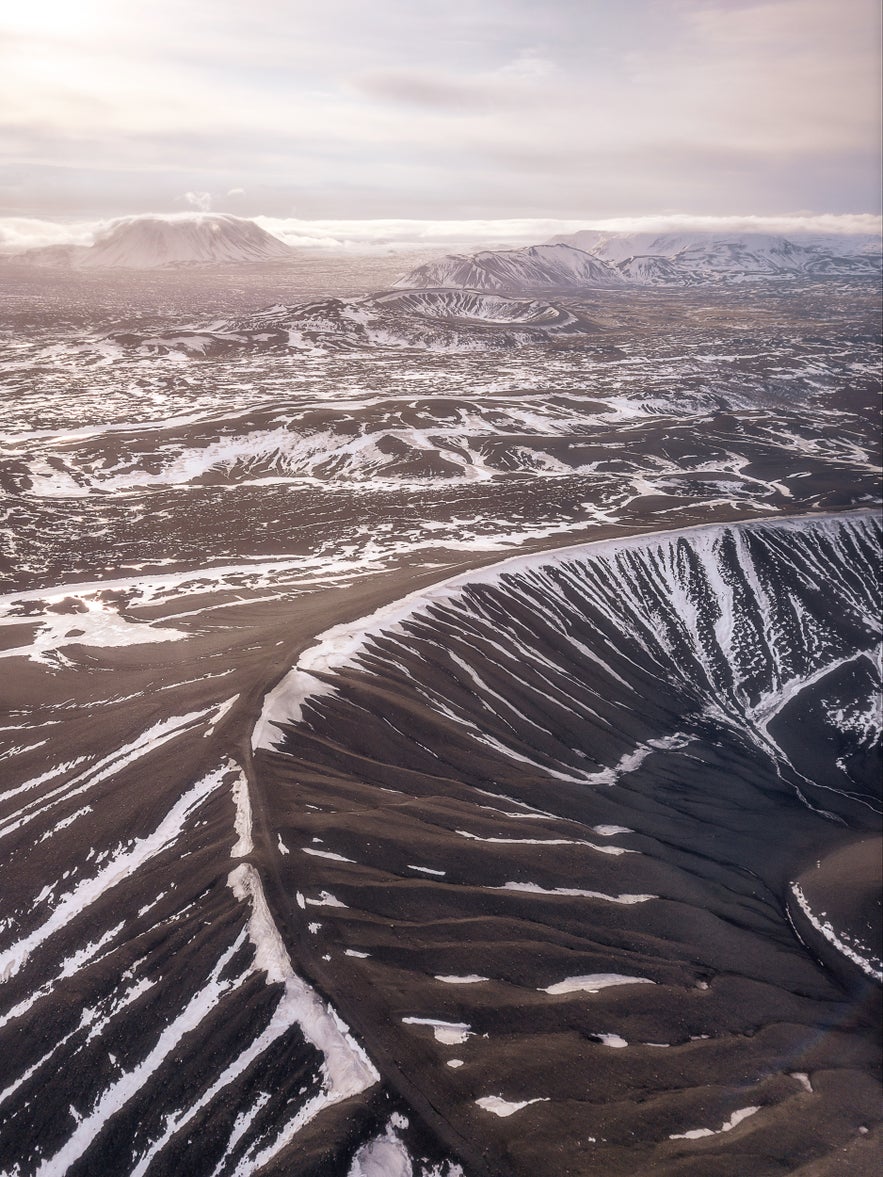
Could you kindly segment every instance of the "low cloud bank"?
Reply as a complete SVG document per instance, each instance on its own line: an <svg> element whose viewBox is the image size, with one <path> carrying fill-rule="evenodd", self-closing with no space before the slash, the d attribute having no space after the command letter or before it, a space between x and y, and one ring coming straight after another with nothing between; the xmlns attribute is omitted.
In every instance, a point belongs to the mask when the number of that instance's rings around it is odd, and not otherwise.
<svg viewBox="0 0 883 1177"><path fill-rule="evenodd" d="M94 241L96 233L103 223L94 221L80 222L60 222L24 217L0 217L0 251L7 253L38 247L53 245L90 245Z"/></svg>
<svg viewBox="0 0 883 1177"><path fill-rule="evenodd" d="M707 231L726 233L767 232L795 238L809 233L880 236L883 231L883 218L873 214L798 214L779 216L710 216L675 214L636 217L567 219L543 218L452 220L388 219L358 220L311 220L257 216L250 219L291 246L299 248L372 253L437 248L442 252L465 248L518 246L542 242L553 236L588 229L616 232L674 232ZM0 217L0 252L8 254L49 245L89 245L118 220L68 222L22 217ZM199 215L195 213L166 214L170 219Z"/></svg>
<svg viewBox="0 0 883 1177"><path fill-rule="evenodd" d="M363 250L392 250L435 247L445 250L461 248L518 246L539 243L557 235L588 229L616 232L683 232L693 230L731 232L767 232L793 237L813 233L853 235L882 235L883 218L870 214L810 214L773 217L753 216L696 216L685 213L642 217L562 219L548 218L445 220L390 219L382 220L308 220L255 217L256 223L294 247Z"/></svg>

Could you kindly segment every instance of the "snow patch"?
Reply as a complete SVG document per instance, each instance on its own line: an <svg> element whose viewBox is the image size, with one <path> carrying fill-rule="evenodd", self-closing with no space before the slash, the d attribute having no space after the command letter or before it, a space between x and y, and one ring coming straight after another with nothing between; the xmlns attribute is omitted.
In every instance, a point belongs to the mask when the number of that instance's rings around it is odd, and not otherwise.
<svg viewBox="0 0 883 1177"><path fill-rule="evenodd" d="M244 857L252 853L253 849L252 830L252 814L248 782L247 778L243 770L239 768L237 777L233 783L232 790L235 812L234 824L237 840L231 851L231 857L236 858Z"/></svg>
<svg viewBox="0 0 883 1177"><path fill-rule="evenodd" d="M465 984L473 984L488 981L488 977L472 974L468 975L435 975L435 979L444 983L460 985Z"/></svg>
<svg viewBox="0 0 883 1177"><path fill-rule="evenodd" d="M538 991L553 995L559 995L574 992L596 993L605 988L609 987L632 984L656 984L650 979L617 974L593 974L570 977Z"/></svg>
<svg viewBox="0 0 883 1177"><path fill-rule="evenodd" d="M540 1102L549 1102L549 1097L541 1097L520 1101L512 1101L506 1100L499 1096L488 1096L479 1098L475 1102L479 1107L500 1117L508 1117L527 1106Z"/></svg>
<svg viewBox="0 0 883 1177"><path fill-rule="evenodd" d="M668 1140L693 1140L729 1132L746 1119L752 1116L760 1110L760 1106L749 1106L735 1111L723 1125L717 1129L699 1128L690 1130L683 1133L669 1135Z"/></svg>
<svg viewBox="0 0 883 1177"><path fill-rule="evenodd" d="M878 982L883 983L883 961L871 953L869 949L860 943L853 945L847 944L844 939L845 933L836 931L824 912L818 915L813 912L799 884L791 883L791 891L809 922L838 952L857 965L868 976Z"/></svg>
<svg viewBox="0 0 883 1177"><path fill-rule="evenodd" d="M344 863L354 863L354 860L351 859L334 852L321 850L310 847L301 847L302 851L309 855Z"/></svg>
<svg viewBox="0 0 883 1177"><path fill-rule="evenodd" d="M469 1025L465 1023L456 1023L432 1018L406 1017L401 1020L405 1025L420 1025L432 1027L435 1039L446 1045L460 1045L466 1042L474 1033Z"/></svg>

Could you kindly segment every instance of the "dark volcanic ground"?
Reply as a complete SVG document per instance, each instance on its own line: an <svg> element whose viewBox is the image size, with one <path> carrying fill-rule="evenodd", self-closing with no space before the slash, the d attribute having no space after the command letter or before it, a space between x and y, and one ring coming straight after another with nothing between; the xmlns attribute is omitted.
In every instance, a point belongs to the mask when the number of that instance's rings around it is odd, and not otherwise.
<svg viewBox="0 0 883 1177"><path fill-rule="evenodd" d="M20 276L2 345L4 534L2 809L0 1162L8 1173L417 1175L494 1174L875 1173L879 1155L878 985L844 948L879 970L870 870L879 841L879 672L873 645L877 483L877 290L867 282L699 291L606 292L569 310L592 329L577 339L504 343L465 317L420 323L421 347L396 342L282 347L256 337L209 360L189 345L158 353L139 339L188 338L276 302L354 293L392 281L270 271L206 285L208 274L112 280ZM730 539L669 541L614 566L565 565L502 591L493 579L367 648L361 669L332 670L361 644L360 628L300 664L334 685L311 701L281 751L251 745L265 697L323 632L470 567L565 544L777 515L817 517L816 525L777 532L733 528ZM257 744L279 742L264 723Z"/></svg>
<svg viewBox="0 0 883 1177"><path fill-rule="evenodd" d="M721 1152L721 1126L742 1115L760 1118L728 1143L721 1171L782 1172L875 1117L874 1048L843 1031L874 1023L880 962L875 932L856 935L869 973L855 977L856 1001L850 1005L798 942L784 912L795 865L855 841L853 830L877 830L876 627L862 620L872 615L879 529L862 517L792 527L770 525L678 533L634 546L583 548L549 566L539 556L486 583L473 582L372 624L351 669L324 676L351 644L348 634L332 634L327 652L308 655L299 673L284 685L259 732L258 772L282 803L273 815L279 841L291 851L280 864L281 888L319 921L311 947L319 974L357 1020L364 992L392 1017L373 1040L436 1105L457 1106L456 1124L472 1137L473 1157L493 1133L488 1172L530 1174L549 1164L553 1171L686 1173ZM870 723L849 754L832 719L812 778L796 770L783 747L799 737L807 700L831 717L842 703L844 669L857 681L848 691ZM489 1122L481 1100L496 1096L525 1107L518 1133ZM837 1100L820 1108L804 1098L806 1077L837 1068ZM433 1024L461 1026L460 1040L433 1037ZM824 599L811 587L813 571L826 577ZM848 902L834 918L839 928L850 926Z"/></svg>

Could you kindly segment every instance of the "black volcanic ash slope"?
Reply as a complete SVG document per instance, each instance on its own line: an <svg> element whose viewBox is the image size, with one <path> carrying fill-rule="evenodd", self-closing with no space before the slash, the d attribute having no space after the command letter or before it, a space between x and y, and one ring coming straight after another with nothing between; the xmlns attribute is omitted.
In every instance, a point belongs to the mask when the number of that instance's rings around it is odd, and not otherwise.
<svg viewBox="0 0 883 1177"><path fill-rule="evenodd" d="M529 557L457 580L360 623L330 631L268 699L256 736L258 769L279 850L282 887L313 975L363 1037L384 1078L419 1106L447 1144L501 1176L548 1174L782 1174L812 1162L867 1164L868 1132L879 1119L878 1053L872 1022L882 967L872 933L840 908L836 933L859 957L843 986L798 939L786 913L802 868L879 831L878 519L858 515L694 528Z"/></svg>
<svg viewBox="0 0 883 1177"><path fill-rule="evenodd" d="M246 1177L283 1177L359 1177L358 1163L414 1168L415 1177L459 1177L457 1167L428 1159L432 1148L392 1105L373 1065L337 1015L304 978L282 939L266 901L252 834L248 779L234 757L237 704L249 688L248 657L232 654L228 629L218 647L204 631L186 647L157 643L154 655L82 647L55 661L5 676L17 703L5 709L12 738L4 745L0 799L0 1172L11 1177ZM266 646L251 656L265 674Z"/></svg>

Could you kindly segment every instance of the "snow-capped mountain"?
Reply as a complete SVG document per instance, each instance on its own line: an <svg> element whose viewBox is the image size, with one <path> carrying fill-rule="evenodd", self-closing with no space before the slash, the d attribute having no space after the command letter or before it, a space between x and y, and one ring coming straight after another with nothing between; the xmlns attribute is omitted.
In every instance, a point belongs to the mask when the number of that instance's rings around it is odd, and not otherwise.
<svg viewBox="0 0 883 1177"><path fill-rule="evenodd" d="M674 261L666 257L651 254L630 256L617 263L616 268L622 278L629 282L644 285L695 285L700 279L687 272Z"/></svg>
<svg viewBox="0 0 883 1177"><path fill-rule="evenodd" d="M802 236L795 240L777 235L762 233L725 234L706 232L660 234L645 233L600 235L593 233L580 233L558 241L588 252L614 265L634 281L672 281L744 279L800 274L873 272L879 265L879 241L874 259L872 238L824 237ZM643 277L641 263L650 259L669 263L674 269L647 270L649 277Z"/></svg>
<svg viewBox="0 0 883 1177"><path fill-rule="evenodd" d="M45 266L59 265L81 269L152 269L201 265L250 263L292 258L292 250L280 240L249 220L226 214L187 213L167 216L149 215L129 217L111 222L98 236L91 246L55 246L29 251L16 257L16 261Z"/></svg>
<svg viewBox="0 0 883 1177"><path fill-rule="evenodd" d="M639 285L686 285L788 278L880 274L880 241L872 237L803 236L797 241L780 236L758 233L730 234L699 232L671 234L637 233L605 233L595 230L585 230L544 244L520 249L447 256L415 269L397 284L401 287L442 286L505 291L574 290L627 283Z"/></svg>
<svg viewBox="0 0 883 1177"><path fill-rule="evenodd" d="M419 267L398 282L397 287L454 287L482 291L499 291L525 289L537 290L546 289L557 290L602 285L620 285L623 277L604 260L564 243L551 243L510 250L485 251L469 255L450 255Z"/></svg>
<svg viewBox="0 0 883 1177"><path fill-rule="evenodd" d="M631 257L649 255L673 258L683 250L703 247L713 250L726 244L739 246L759 256L769 256L774 259L794 255L795 248L807 250L812 256L829 255L840 257L879 256L881 252L881 238L872 234L796 232L787 237L766 232L707 230L698 229L678 232L616 232L588 229L552 237L550 243L567 244L610 262L618 263Z"/></svg>

